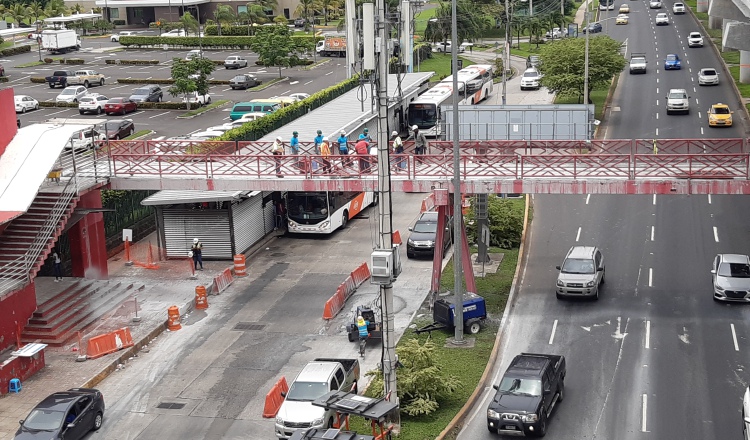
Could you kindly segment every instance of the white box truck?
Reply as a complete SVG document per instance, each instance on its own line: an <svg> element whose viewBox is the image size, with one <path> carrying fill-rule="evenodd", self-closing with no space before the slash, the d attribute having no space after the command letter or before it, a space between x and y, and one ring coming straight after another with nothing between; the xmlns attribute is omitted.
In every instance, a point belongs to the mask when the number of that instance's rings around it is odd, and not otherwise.
<svg viewBox="0 0 750 440"><path fill-rule="evenodd" d="M81 41L75 30L44 30L41 34L41 38L42 48L52 53L62 53L80 49Z"/></svg>

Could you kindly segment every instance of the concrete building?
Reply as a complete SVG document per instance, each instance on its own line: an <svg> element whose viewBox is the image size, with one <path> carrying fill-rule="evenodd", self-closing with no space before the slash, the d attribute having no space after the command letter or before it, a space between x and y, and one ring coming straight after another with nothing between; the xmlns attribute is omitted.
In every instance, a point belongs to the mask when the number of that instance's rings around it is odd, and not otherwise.
<svg viewBox="0 0 750 440"><path fill-rule="evenodd" d="M709 18L709 27L713 29L722 29L722 49L735 49L740 51L740 73L739 78L741 83L750 83L750 0L718 0L704 1L698 0L698 12L708 12Z"/></svg>

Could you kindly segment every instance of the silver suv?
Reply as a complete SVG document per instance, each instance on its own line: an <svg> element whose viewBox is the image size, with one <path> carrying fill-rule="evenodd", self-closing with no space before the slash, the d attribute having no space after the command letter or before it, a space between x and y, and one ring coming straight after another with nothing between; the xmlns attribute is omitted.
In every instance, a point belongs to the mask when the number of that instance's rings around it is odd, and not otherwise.
<svg viewBox="0 0 750 440"><path fill-rule="evenodd" d="M604 284L605 280L605 267L601 251L597 247L591 246L573 246L568 252L561 266L555 267L560 271L558 277L556 287L556 295L559 300L565 297L590 297L597 300L599 296L600 284Z"/></svg>
<svg viewBox="0 0 750 440"><path fill-rule="evenodd" d="M666 97L666 111L668 115L674 113L681 112L685 114L689 114L689 97L685 89L670 89L668 94Z"/></svg>
<svg viewBox="0 0 750 440"><path fill-rule="evenodd" d="M718 254L714 260L711 272L712 273L714 289L714 299L722 301L733 301L750 302L750 259L747 255L735 254Z"/></svg>

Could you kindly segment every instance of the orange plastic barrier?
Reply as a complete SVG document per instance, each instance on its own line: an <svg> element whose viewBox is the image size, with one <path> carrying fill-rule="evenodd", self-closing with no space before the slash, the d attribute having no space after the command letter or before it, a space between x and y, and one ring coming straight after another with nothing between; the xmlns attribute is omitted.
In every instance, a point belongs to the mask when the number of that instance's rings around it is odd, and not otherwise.
<svg viewBox="0 0 750 440"><path fill-rule="evenodd" d="M195 288L196 297L195 295L195 310L203 310L209 307L207 299L207 294L205 286L200 285Z"/></svg>
<svg viewBox="0 0 750 440"><path fill-rule="evenodd" d="M359 267L352 272L351 275L355 283L356 287L359 287L365 281L370 278L371 274L369 268L366 263L362 263Z"/></svg>
<svg viewBox="0 0 750 440"><path fill-rule="evenodd" d="M232 283L233 279L230 268L227 268L214 278L213 289L214 294L218 294L225 290L228 286Z"/></svg>
<svg viewBox="0 0 750 440"><path fill-rule="evenodd" d="M359 267L352 272L347 278L337 289L333 296L326 301L323 314L323 319L328 320L333 319L343 308L347 299L352 295L363 282L370 278L370 271L367 263L363 263Z"/></svg>
<svg viewBox="0 0 750 440"><path fill-rule="evenodd" d="M87 344L87 359L95 359L108 354L113 353L124 348L132 347L134 343L128 327L125 327L118 330L90 338Z"/></svg>
<svg viewBox="0 0 750 440"><path fill-rule="evenodd" d="M246 259L245 255L242 254L234 256L234 266L235 276L242 277L247 276L246 269Z"/></svg>
<svg viewBox="0 0 750 440"><path fill-rule="evenodd" d="M397 230L394 232L393 233L392 240L393 244L400 245L402 244L402 240L400 234L401 233Z"/></svg>
<svg viewBox="0 0 750 440"><path fill-rule="evenodd" d="M434 192L427 197L423 200L421 207L420 213L421 213L434 210L435 204L435 197Z"/></svg>
<svg viewBox="0 0 750 440"><path fill-rule="evenodd" d="M288 393L288 386L284 376L282 376L276 384L271 389L267 394L265 399L265 403L262 416L265 418L274 418L278 412L285 398L280 393Z"/></svg>
<svg viewBox="0 0 750 440"><path fill-rule="evenodd" d="M168 329L171 331L175 331L181 329L180 316L178 307L174 305L168 308Z"/></svg>

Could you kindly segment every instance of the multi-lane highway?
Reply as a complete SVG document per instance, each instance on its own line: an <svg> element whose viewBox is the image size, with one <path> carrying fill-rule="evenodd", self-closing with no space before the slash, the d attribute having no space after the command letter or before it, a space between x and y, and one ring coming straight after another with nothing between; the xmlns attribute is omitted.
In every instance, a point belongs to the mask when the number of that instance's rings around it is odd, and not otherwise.
<svg viewBox="0 0 750 440"><path fill-rule="evenodd" d="M741 305L716 303L712 300L711 261L717 253L750 253L749 200L741 196L565 196L547 195L535 197L527 258L520 276L518 299L510 316L493 382L497 383L512 357L520 352L542 352L566 355L568 363L564 401L554 409L546 437L557 439L678 439L742 439L741 399L748 380L745 361L750 350L748 310ZM698 87L697 72L702 67L720 67L712 48L687 48L687 33L700 29L690 14L673 16L669 0L661 10L650 10L646 1L630 1L630 23L626 26L608 25L609 35L628 44L628 52L646 52L649 62L647 75L622 74L603 135L609 138L669 138L740 137L744 132L736 116L733 129L709 129L706 111L712 103L725 102L736 108L736 101L726 77L718 87ZM553 295L558 266L571 245L597 245L604 251L607 281L597 302L559 301ZM495 390L488 389L471 412L458 439L495 439L486 429L486 407ZM686 88L690 96L690 115L666 115L665 98L669 88ZM684 69L664 72L663 61L668 53L679 53ZM656 27L653 20L657 12L668 12L671 25Z"/></svg>

